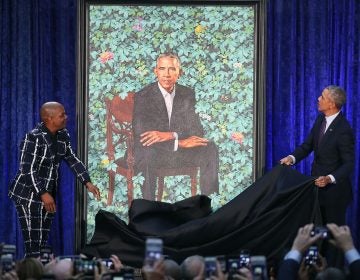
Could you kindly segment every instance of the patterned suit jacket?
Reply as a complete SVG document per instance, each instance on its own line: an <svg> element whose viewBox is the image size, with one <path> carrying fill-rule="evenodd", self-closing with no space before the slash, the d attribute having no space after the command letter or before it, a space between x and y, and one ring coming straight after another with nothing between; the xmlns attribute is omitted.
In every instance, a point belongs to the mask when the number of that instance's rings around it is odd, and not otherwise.
<svg viewBox="0 0 360 280"><path fill-rule="evenodd" d="M57 189L59 165L63 158L72 170L83 184L91 180L85 166L76 156L71 147L69 134L67 130L63 129L57 132L57 150L56 154L53 153L51 136L43 123L39 123L31 132L27 133L20 145L20 167L15 177L10 183L8 194L10 198L14 200L16 204L27 204L30 202L41 202L40 195L47 191L54 195Z"/></svg>

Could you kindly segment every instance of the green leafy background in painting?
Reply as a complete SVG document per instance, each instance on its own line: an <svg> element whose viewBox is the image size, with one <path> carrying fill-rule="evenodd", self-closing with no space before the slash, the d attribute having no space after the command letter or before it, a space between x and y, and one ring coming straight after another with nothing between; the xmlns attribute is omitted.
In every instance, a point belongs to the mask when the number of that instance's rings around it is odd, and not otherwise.
<svg viewBox="0 0 360 280"><path fill-rule="evenodd" d="M107 170L115 170L116 165L108 159L106 152L106 111L104 99L119 95L122 99L131 91L136 91L156 80L153 71L158 54L170 51L178 54L181 59L184 73L178 82L194 89L196 93L196 110L199 115L207 137L215 142L219 149L220 160L219 165L219 175L220 193L211 195L213 209L217 209L240 193L251 184L253 177L253 133L254 97L253 93L254 73L254 8L249 6L116 6L96 5L90 6L89 37L89 57L88 156L88 167L93 181L102 191L101 201L88 199L88 240L92 236L95 224L94 216L101 209L113 212L126 221L128 212L126 178L116 175L114 202L110 207L106 205L108 186ZM190 179L184 176L165 177L166 186L162 201L171 202L178 201L190 196ZM141 198L141 185L144 178L139 174L134 177L134 198ZM116 153L123 154L125 150L117 150Z"/></svg>

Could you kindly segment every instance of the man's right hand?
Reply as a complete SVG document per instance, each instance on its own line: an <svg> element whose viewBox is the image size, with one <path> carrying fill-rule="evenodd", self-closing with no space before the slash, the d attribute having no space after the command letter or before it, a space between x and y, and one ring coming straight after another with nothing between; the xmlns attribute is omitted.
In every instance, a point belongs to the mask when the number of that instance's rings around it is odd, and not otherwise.
<svg viewBox="0 0 360 280"><path fill-rule="evenodd" d="M179 147L182 148L190 148L202 146L207 146L207 143L210 141L206 139L201 137L196 136L192 136L190 137L185 139L179 140Z"/></svg>
<svg viewBox="0 0 360 280"><path fill-rule="evenodd" d="M293 164L293 161L291 157L290 156L286 156L288 157L285 157L280 160L280 164L291 165Z"/></svg>
<svg viewBox="0 0 360 280"><path fill-rule="evenodd" d="M51 213L55 213L56 211L56 205L54 200L50 193L46 192L41 195L41 199L45 208L46 211Z"/></svg>

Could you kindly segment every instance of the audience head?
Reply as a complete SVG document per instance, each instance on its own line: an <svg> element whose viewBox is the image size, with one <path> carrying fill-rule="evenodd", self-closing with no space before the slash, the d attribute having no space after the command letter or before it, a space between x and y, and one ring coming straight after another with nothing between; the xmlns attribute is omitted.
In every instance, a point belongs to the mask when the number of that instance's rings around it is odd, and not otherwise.
<svg viewBox="0 0 360 280"><path fill-rule="evenodd" d="M197 255L193 255L193 256L188 257L182 262L181 266L182 276L184 280L188 280L193 279L200 274L203 273L204 267L204 258L201 256Z"/></svg>
<svg viewBox="0 0 360 280"><path fill-rule="evenodd" d="M73 275L73 261L72 261L68 259L62 259L58 261L55 264L52 268L52 274L56 277L54 278L58 280L63 279L67 279L72 277Z"/></svg>
<svg viewBox="0 0 360 280"><path fill-rule="evenodd" d="M18 262L16 266L16 270L19 280L32 279L41 279L43 275L44 269L43 265L40 260L39 260L35 258L25 258Z"/></svg>
<svg viewBox="0 0 360 280"><path fill-rule="evenodd" d="M53 269L55 266L57 261L58 260L54 259L52 260L48 263L44 265L44 273L47 274L51 274L53 273Z"/></svg>
<svg viewBox="0 0 360 280"><path fill-rule="evenodd" d="M316 276L315 280L345 280L346 278L346 276L343 271L337 268L333 267L328 267L323 271L319 272Z"/></svg>
<svg viewBox="0 0 360 280"><path fill-rule="evenodd" d="M164 262L164 270L165 276L171 277L172 279L176 280L180 280L182 277L181 269L177 262L171 259L165 259Z"/></svg>

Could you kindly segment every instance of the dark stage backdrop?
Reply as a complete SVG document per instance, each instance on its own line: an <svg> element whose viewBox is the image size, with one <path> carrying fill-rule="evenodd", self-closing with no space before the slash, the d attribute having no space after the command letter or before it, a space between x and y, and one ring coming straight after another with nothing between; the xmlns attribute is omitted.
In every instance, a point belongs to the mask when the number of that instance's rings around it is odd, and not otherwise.
<svg viewBox="0 0 360 280"><path fill-rule="evenodd" d="M20 231L14 206L7 196L8 182L14 176L18 166L19 158L19 143L27 131L31 129L39 120L39 109L42 103L52 100L58 101L64 104L68 117L68 127L72 140L72 145L76 150L76 110L75 106L76 88L76 0L1 0L0 24L1 28L0 42L1 62L0 74L1 84L1 108L0 131L1 139L0 150L1 154L0 161L0 241L17 245L19 257L23 256L22 236ZM74 245L74 208L75 198L74 194L75 178L65 163L61 168L61 181L57 201L57 211L53 228L51 232L51 243L59 254L72 253Z"/></svg>
<svg viewBox="0 0 360 280"><path fill-rule="evenodd" d="M358 140L360 127L360 113L357 107L359 103L360 81L360 2L356 0L269 0L267 16L267 57L266 150L266 162L265 171L271 169L281 157L288 154L294 147L302 141L309 130L317 113L316 100L323 87L329 84L339 84L347 90L348 101L344 111L354 128ZM42 103L51 100L56 100L64 104L68 115L68 126L74 148L76 144L76 0L2 0L0 18L0 78L1 84L0 139L0 241L18 245L18 257L23 255L22 239L13 205L7 196L7 184L16 172L19 158L18 145L23 135L39 121L38 112ZM57 204L58 210L51 236L51 243L57 254L74 254L75 204L75 179L65 164L61 171L62 175ZM353 178L354 184L354 202L349 210L348 219L356 241L360 241L360 229L356 222L359 218L359 140L356 141L356 166ZM301 172L310 174L310 159L297 166Z"/></svg>
<svg viewBox="0 0 360 280"><path fill-rule="evenodd" d="M266 90L267 94L266 115L267 138L266 143L266 168L270 168L281 158L293 150L296 145L301 143L312 126L317 114L317 99L324 87L330 84L336 84L342 86L347 92L347 103L343 109L345 115L356 132L356 165L353 178L354 194L354 201L348 212L348 223L351 227L358 246L360 241L359 214L359 154L360 120L359 102L360 86L360 0L298 0L294 1L272 0L268 3L267 42L267 81ZM312 159L308 158L295 167L303 173L310 174Z"/></svg>

